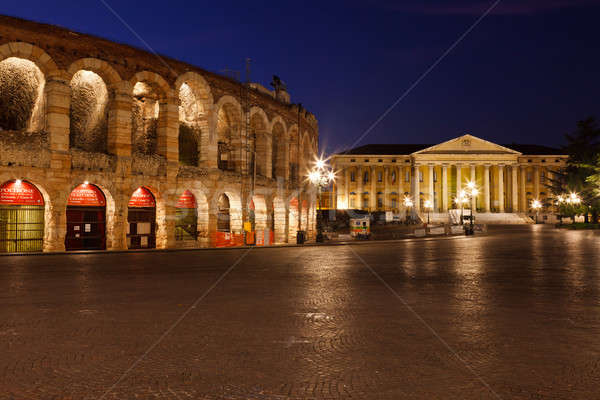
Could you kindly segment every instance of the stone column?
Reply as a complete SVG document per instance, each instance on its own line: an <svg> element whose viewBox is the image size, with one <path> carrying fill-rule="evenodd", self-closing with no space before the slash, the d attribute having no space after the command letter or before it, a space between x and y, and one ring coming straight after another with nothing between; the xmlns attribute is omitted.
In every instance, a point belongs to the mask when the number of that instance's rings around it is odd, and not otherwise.
<svg viewBox="0 0 600 400"><path fill-rule="evenodd" d="M428 177L428 198L431 202L432 203L432 207L431 211L434 212L435 197L434 180L434 165L430 163L427 167Z"/></svg>
<svg viewBox="0 0 600 400"><path fill-rule="evenodd" d="M511 172L512 174L511 179L512 187L511 191L512 197L511 203L512 201L512 212L514 213L518 212L519 208L518 204L519 200L518 193L518 177L517 166L516 164L511 166Z"/></svg>
<svg viewBox="0 0 600 400"><path fill-rule="evenodd" d="M474 183L476 183L476 166L472 164L470 166L470 181ZM473 196L471 198L471 208L475 213L477 201L477 197Z"/></svg>
<svg viewBox="0 0 600 400"><path fill-rule="evenodd" d="M360 165L357 169L357 197L358 204L356 204L356 208L360 210L364 209L363 208L363 176L364 178L362 166L361 168Z"/></svg>
<svg viewBox="0 0 600 400"><path fill-rule="evenodd" d="M491 165L488 164L484 165L484 186L483 190L484 196L484 208L486 213L490 213L490 174L489 176L490 170L490 166Z"/></svg>
<svg viewBox="0 0 600 400"><path fill-rule="evenodd" d="M442 167L442 211L447 213L448 209L448 192L447 177L448 179L447 168L448 168L447 164L443 164Z"/></svg>
<svg viewBox="0 0 600 400"><path fill-rule="evenodd" d="M404 183L403 169L402 167L398 167L398 176L397 180L398 186L398 199L399 205L398 203L398 208L400 208L400 204L403 200L404 198L403 181Z"/></svg>
<svg viewBox="0 0 600 400"><path fill-rule="evenodd" d="M523 166L520 166L521 173L521 177L519 187L519 194L520 202L519 211L522 212L526 212L527 210L527 204L526 189L527 173L526 166L522 165Z"/></svg>
<svg viewBox="0 0 600 400"><path fill-rule="evenodd" d="M533 195L535 199L539 199L540 191L540 167L538 166L534 166L534 190Z"/></svg>
<svg viewBox="0 0 600 400"><path fill-rule="evenodd" d="M370 176L371 184L370 195L369 199L370 207L371 211L376 209L377 191L376 187L377 181L377 174L376 167L372 167L370 168L371 172Z"/></svg>
<svg viewBox="0 0 600 400"><path fill-rule="evenodd" d="M350 191L351 193L350 186L350 167L346 167L344 170L345 176L345 186L346 204L346 208L350 208Z"/></svg>
<svg viewBox="0 0 600 400"><path fill-rule="evenodd" d="M458 197L459 194L462 189L462 180L461 171L462 165L460 164L456 164L456 196Z"/></svg>
<svg viewBox="0 0 600 400"><path fill-rule="evenodd" d="M119 157L131 157L132 150L131 136L132 92L131 85L126 81L122 81L115 85L112 89L108 115L108 131L107 136L108 152Z"/></svg>
<svg viewBox="0 0 600 400"><path fill-rule="evenodd" d="M179 128L179 99L172 89L166 99L159 101L159 117L157 131L157 152L167 160L167 179L175 179L178 170L179 162L178 140Z"/></svg>
<svg viewBox="0 0 600 400"><path fill-rule="evenodd" d="M503 213L504 211L504 165L498 165L498 190L499 212Z"/></svg>
<svg viewBox="0 0 600 400"><path fill-rule="evenodd" d="M56 75L48 76L45 84L46 106L46 129L48 133L49 145L51 153L51 169L70 170L71 167L69 149L70 145L69 141L70 127L70 110L71 90L69 84L69 78L57 71Z"/></svg>
<svg viewBox="0 0 600 400"><path fill-rule="evenodd" d="M419 165L415 165L414 169L413 182L413 204L414 209L417 213L420 209L420 167Z"/></svg>
<svg viewBox="0 0 600 400"><path fill-rule="evenodd" d="M383 189L384 197L383 201L384 209L386 210L390 210L390 206L389 193L391 192L388 187L389 177L389 167L385 165L384 170L384 180L383 178L384 184L384 191Z"/></svg>

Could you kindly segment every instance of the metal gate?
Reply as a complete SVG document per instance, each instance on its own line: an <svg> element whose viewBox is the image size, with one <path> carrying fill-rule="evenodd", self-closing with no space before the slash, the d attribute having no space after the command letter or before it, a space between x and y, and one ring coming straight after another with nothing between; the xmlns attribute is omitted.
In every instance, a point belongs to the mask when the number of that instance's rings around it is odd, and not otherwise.
<svg viewBox="0 0 600 400"><path fill-rule="evenodd" d="M0 208L0 253L27 252L37 252L43 250L44 227L44 206L10 205L2 205Z"/></svg>
<svg viewBox="0 0 600 400"><path fill-rule="evenodd" d="M129 207L128 212L128 225L127 240L129 249L156 248L156 209L148 207L138 208Z"/></svg>
<svg viewBox="0 0 600 400"><path fill-rule="evenodd" d="M106 220L104 207L83 207L67 206L67 231L65 241L65 247L67 251L88 250L104 250L106 247Z"/></svg>
<svg viewBox="0 0 600 400"><path fill-rule="evenodd" d="M197 214L195 209L178 208L176 211L175 239L178 241L189 240L197 240Z"/></svg>

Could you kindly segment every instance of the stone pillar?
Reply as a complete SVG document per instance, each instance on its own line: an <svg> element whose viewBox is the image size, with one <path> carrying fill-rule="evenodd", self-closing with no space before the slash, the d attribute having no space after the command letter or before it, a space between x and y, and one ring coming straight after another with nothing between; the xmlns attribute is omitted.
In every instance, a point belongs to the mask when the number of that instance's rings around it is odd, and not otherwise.
<svg viewBox="0 0 600 400"><path fill-rule="evenodd" d="M108 152L119 157L131 157L132 149L131 136L132 92L131 85L126 81L122 81L115 85L112 89L108 115L108 131L107 136Z"/></svg>
<svg viewBox="0 0 600 400"><path fill-rule="evenodd" d="M519 194L520 202L519 211L522 212L526 212L527 210L527 204L526 189L527 173L526 166L522 165L521 167L520 165L521 177L519 187Z"/></svg>
<svg viewBox="0 0 600 400"><path fill-rule="evenodd" d="M443 164L442 169L442 211L447 213L448 209L448 187L447 180L448 176L447 171L448 166L445 164Z"/></svg>
<svg viewBox="0 0 600 400"><path fill-rule="evenodd" d="M164 194L158 199L156 213L156 248L160 249L171 248L175 248L175 221L177 198L177 194Z"/></svg>
<svg viewBox="0 0 600 400"><path fill-rule="evenodd" d="M416 213L420 210L420 165L415 165L414 168L413 183L412 188L413 186L413 206Z"/></svg>
<svg viewBox="0 0 600 400"><path fill-rule="evenodd" d="M358 167L357 170L357 197L358 204L356 204L356 208L360 210L364 209L363 208L363 180L364 176L362 167Z"/></svg>
<svg viewBox="0 0 600 400"><path fill-rule="evenodd" d="M472 164L470 166L470 181L476 184L476 166ZM471 210L476 211L477 200L477 196L472 196L471 199Z"/></svg>
<svg viewBox="0 0 600 400"><path fill-rule="evenodd" d="M428 199L431 201L432 205L432 212L436 211L433 209L435 202L434 178L433 180L434 174L434 168L433 164L429 164L427 167L428 173Z"/></svg>
<svg viewBox="0 0 600 400"><path fill-rule="evenodd" d="M484 186L483 190L484 196L484 209L486 213L490 213L490 166L491 165L488 164L484 165Z"/></svg>
<svg viewBox="0 0 600 400"><path fill-rule="evenodd" d="M518 212L519 208L518 204L519 200L518 193L518 178L517 165L512 165L511 168L511 174L512 172L511 179L512 187L511 191L512 197L511 201L512 211L514 213Z"/></svg>
<svg viewBox="0 0 600 400"><path fill-rule="evenodd" d="M462 178L461 171L462 165L460 164L456 164L456 196L458 197L459 194L462 189Z"/></svg>
<svg viewBox="0 0 600 400"><path fill-rule="evenodd" d="M383 203L385 211L386 210L390 210L390 206L389 195L390 191L388 187L389 177L389 167L385 165L384 170L384 180L383 178L384 184L384 191L383 189L384 196Z"/></svg>
<svg viewBox="0 0 600 400"><path fill-rule="evenodd" d="M398 203L399 201L398 207L400 210L400 204L403 200L405 191L403 189L404 176L403 175L403 169L402 167L398 167L398 177L397 181L398 187Z"/></svg>
<svg viewBox="0 0 600 400"><path fill-rule="evenodd" d="M179 163L178 143L179 123L179 99L173 91L170 91L166 99L160 100L159 105L159 118L157 130L157 153L165 157L168 163Z"/></svg>
<svg viewBox="0 0 600 400"><path fill-rule="evenodd" d="M499 209L498 207L499 212L503 213L504 211L504 165L498 165L498 193Z"/></svg>
<svg viewBox="0 0 600 400"><path fill-rule="evenodd" d="M347 167L344 169L345 177L345 186L346 204L346 208L350 208L350 169L351 168Z"/></svg>
<svg viewBox="0 0 600 400"><path fill-rule="evenodd" d="M538 166L534 166L534 190L533 195L535 199L539 199L540 191L540 167Z"/></svg>
<svg viewBox="0 0 600 400"><path fill-rule="evenodd" d="M371 167L370 170L371 170L370 177L371 180L369 201L370 205L370 209L374 211L376 209L377 203L377 191L376 187L377 181L377 174L376 167Z"/></svg>
<svg viewBox="0 0 600 400"><path fill-rule="evenodd" d="M50 205L45 205L47 206L45 221L46 228L45 229L43 244L43 252L65 251L66 221L66 206L68 194L62 193L51 193L49 194L53 201Z"/></svg>
<svg viewBox="0 0 600 400"><path fill-rule="evenodd" d="M68 78L59 72L56 75L48 76L45 86L46 104L46 130L48 133L49 144L51 153L51 168L66 171L71 169L69 149L70 145L69 141L70 127L70 109L71 91Z"/></svg>

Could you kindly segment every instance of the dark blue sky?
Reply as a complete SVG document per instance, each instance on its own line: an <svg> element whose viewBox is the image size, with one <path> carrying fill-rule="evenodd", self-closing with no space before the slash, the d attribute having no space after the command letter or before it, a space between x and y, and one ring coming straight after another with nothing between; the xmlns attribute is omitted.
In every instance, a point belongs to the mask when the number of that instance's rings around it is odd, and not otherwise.
<svg viewBox="0 0 600 400"><path fill-rule="evenodd" d="M443 1L309 1L295 2L225 1L221 2L187 1L127 1L105 0L155 51L217 72L226 68L243 71L245 57L252 57L252 80L268 86L272 74L278 74L287 83L293 102L302 102L320 121L321 144L326 152L337 151L351 144L462 34L474 23L494 1ZM600 112L600 0L504 0L360 143L436 143L466 133L501 143L537 143L560 145L566 132L572 131L576 121ZM144 48L141 42L99 1L31 0L4 2L1 13L54 24Z"/></svg>

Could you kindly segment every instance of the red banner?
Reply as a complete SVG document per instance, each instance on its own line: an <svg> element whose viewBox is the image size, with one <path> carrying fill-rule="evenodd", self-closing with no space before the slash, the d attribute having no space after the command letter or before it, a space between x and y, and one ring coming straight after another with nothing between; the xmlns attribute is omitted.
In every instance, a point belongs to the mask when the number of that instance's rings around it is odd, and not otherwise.
<svg viewBox="0 0 600 400"><path fill-rule="evenodd" d="M290 201L290 207L296 209L297 209L299 204L298 199L294 197Z"/></svg>
<svg viewBox="0 0 600 400"><path fill-rule="evenodd" d="M0 204L5 205L36 205L40 206L45 204L42 196L38 189L33 185L24 181L9 181L0 186Z"/></svg>
<svg viewBox="0 0 600 400"><path fill-rule="evenodd" d="M179 198L177 203L176 208L191 209L195 209L196 207L196 203L195 196L188 190L186 190Z"/></svg>
<svg viewBox="0 0 600 400"><path fill-rule="evenodd" d="M80 206L103 207L107 204L104 196L100 189L94 185L85 183L75 188L71 193L68 199L68 206Z"/></svg>
<svg viewBox="0 0 600 400"><path fill-rule="evenodd" d="M151 192L147 189L143 187L139 187L133 194L128 204L129 207L155 207L155 202L154 197Z"/></svg>

